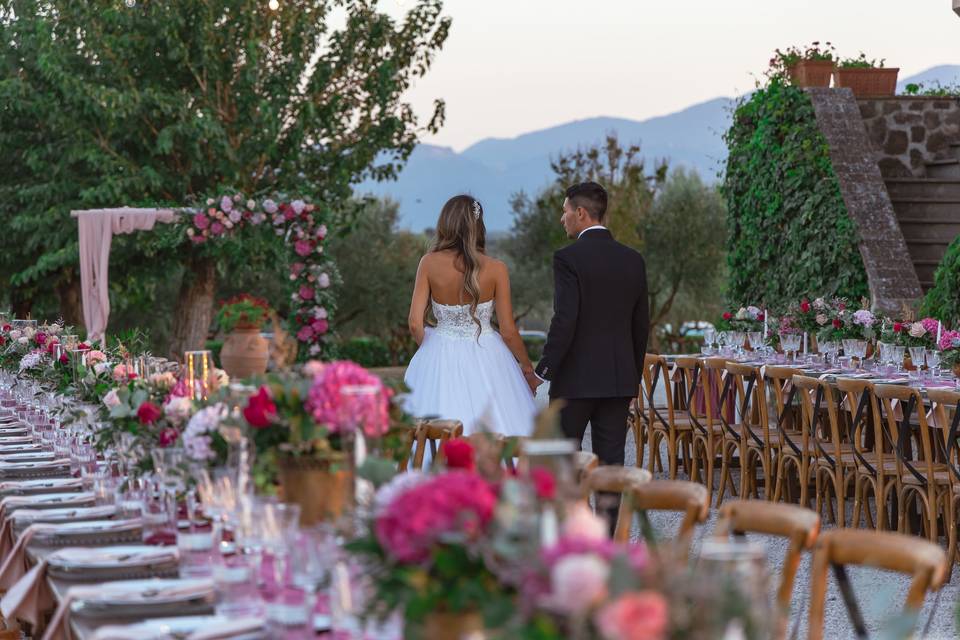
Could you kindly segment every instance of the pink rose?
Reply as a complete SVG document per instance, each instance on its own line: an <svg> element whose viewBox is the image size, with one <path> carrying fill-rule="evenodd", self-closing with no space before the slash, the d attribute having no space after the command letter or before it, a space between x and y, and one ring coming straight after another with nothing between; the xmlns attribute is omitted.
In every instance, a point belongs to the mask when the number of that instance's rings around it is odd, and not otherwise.
<svg viewBox="0 0 960 640"><path fill-rule="evenodd" d="M166 427L159 433L159 441L158 443L161 448L166 448L176 443L180 435L178 430L173 427Z"/></svg>
<svg viewBox="0 0 960 640"><path fill-rule="evenodd" d="M327 234L328 230L326 225L320 225L317 230L317 235L318 239L323 240Z"/></svg>
<svg viewBox="0 0 960 640"><path fill-rule="evenodd" d="M121 402L116 389L112 389L103 397L102 402L106 407L111 408L119 405Z"/></svg>
<svg viewBox="0 0 960 640"><path fill-rule="evenodd" d="M312 246L310 242L305 240L299 240L294 243L294 249L296 253L302 257L309 255L313 250Z"/></svg>
<svg viewBox="0 0 960 640"><path fill-rule="evenodd" d="M302 342L307 342L311 340L314 336L314 332L313 328L309 325L304 325L297 333L297 339Z"/></svg>
<svg viewBox="0 0 960 640"><path fill-rule="evenodd" d="M102 351L98 350L92 350L86 354L86 362L88 366L91 366L98 363L106 361L106 355Z"/></svg>
<svg viewBox="0 0 960 640"><path fill-rule="evenodd" d="M304 285L299 288L299 297L304 300L308 300L313 299L315 293L314 289L308 286Z"/></svg>
<svg viewBox="0 0 960 640"><path fill-rule="evenodd" d="M327 320L317 319L310 325L316 335L322 335L326 333L329 329L329 324Z"/></svg>
<svg viewBox="0 0 960 640"><path fill-rule="evenodd" d="M201 212L194 215L193 221L195 226L199 229L203 230L208 228L210 224L209 218L205 214Z"/></svg>
<svg viewBox="0 0 960 640"><path fill-rule="evenodd" d="M578 554L565 557L558 561L551 571L551 583L552 589L549 599L550 604L562 612L576 615L586 611L603 600L608 593L607 582L610 572L610 565L596 554Z"/></svg>
<svg viewBox="0 0 960 640"><path fill-rule="evenodd" d="M321 288L328 288L331 283L329 275L326 273L321 273L318 279L318 286Z"/></svg>
<svg viewBox="0 0 960 640"><path fill-rule="evenodd" d="M291 272L294 276L298 276L306 267L305 263L299 262L295 262L291 267Z"/></svg>
<svg viewBox="0 0 960 640"><path fill-rule="evenodd" d="M227 196L223 196L220 201L220 207L222 211L229 213L233 208L233 202L231 198Z"/></svg>
<svg viewBox="0 0 960 640"><path fill-rule="evenodd" d="M315 378L323 372L325 365L321 362L317 360L308 360L303 366L303 372L307 377Z"/></svg>
<svg viewBox="0 0 960 640"><path fill-rule="evenodd" d="M226 230L223 224L219 222L214 222L210 228L211 233L215 235L220 235Z"/></svg>
<svg viewBox="0 0 960 640"><path fill-rule="evenodd" d="M668 618L668 605L662 595L653 591L643 591L636 593L626 593L616 600L602 608L595 617L595 622L605 640L659 640L666 637Z"/></svg>
<svg viewBox="0 0 960 640"><path fill-rule="evenodd" d="M116 382L124 383L137 377L132 367L124 364L119 364L113 369L112 376Z"/></svg>
<svg viewBox="0 0 960 640"><path fill-rule="evenodd" d="M563 532L566 537L590 540L605 540L609 537L608 525L599 517L584 503L578 502L568 510L563 525Z"/></svg>

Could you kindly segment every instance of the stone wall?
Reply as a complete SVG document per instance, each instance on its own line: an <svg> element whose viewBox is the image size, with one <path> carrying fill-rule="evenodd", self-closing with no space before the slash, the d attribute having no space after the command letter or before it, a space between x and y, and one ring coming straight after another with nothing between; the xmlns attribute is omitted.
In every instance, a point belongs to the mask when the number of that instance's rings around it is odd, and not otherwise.
<svg viewBox="0 0 960 640"><path fill-rule="evenodd" d="M876 151L866 132L860 109L850 89L806 89L814 107L817 123L829 146L831 160L848 213L857 227L860 252L867 275L871 298L875 309L894 315L900 312L904 304L911 305L922 296L920 284L876 159Z"/></svg>
<svg viewBox="0 0 960 640"><path fill-rule="evenodd" d="M960 100L949 98L897 96L885 98L857 100L868 135L879 155L877 162L884 177L924 177L924 163L950 158L949 144L960 139Z"/></svg>

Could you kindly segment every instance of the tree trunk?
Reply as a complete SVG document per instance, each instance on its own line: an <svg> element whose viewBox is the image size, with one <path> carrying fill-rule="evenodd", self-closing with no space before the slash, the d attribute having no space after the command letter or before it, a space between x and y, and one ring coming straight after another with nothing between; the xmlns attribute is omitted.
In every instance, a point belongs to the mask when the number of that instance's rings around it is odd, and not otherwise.
<svg viewBox="0 0 960 640"><path fill-rule="evenodd" d="M10 291L11 319L17 318L22 319L28 318L31 312L33 302L31 297L25 295L21 288L13 286Z"/></svg>
<svg viewBox="0 0 960 640"><path fill-rule="evenodd" d="M213 314L213 305L216 287L216 263L210 258L191 258L184 273L175 311L169 357L182 362L184 351L203 349L206 341Z"/></svg>
<svg viewBox="0 0 960 640"><path fill-rule="evenodd" d="M73 326L79 329L84 326L82 313L81 290L79 278L78 274L75 271L66 273L62 279L57 283L57 292L60 302L60 314L66 326Z"/></svg>

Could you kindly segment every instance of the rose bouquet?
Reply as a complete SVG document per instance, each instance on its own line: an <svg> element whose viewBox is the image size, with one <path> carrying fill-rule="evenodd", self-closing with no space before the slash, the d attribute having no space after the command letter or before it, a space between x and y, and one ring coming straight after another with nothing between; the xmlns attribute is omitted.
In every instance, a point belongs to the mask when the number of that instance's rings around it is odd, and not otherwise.
<svg viewBox="0 0 960 640"><path fill-rule="evenodd" d="M906 347L924 347L930 349L934 348L939 325L937 320L929 318L912 322L908 321L894 321L889 319L884 321L881 333L881 340L886 343Z"/></svg>

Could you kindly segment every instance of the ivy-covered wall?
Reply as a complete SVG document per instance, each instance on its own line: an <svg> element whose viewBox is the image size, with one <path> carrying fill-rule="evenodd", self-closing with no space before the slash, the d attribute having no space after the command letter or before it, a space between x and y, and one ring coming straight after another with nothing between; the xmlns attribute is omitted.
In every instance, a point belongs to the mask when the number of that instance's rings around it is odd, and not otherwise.
<svg viewBox="0 0 960 640"><path fill-rule="evenodd" d="M835 295L855 300L868 295L867 277L858 247L857 230L847 211L829 155L828 145L818 129L812 102L803 91L774 78L766 87L759 88L737 106L730 130L724 135L729 152L722 190L728 206L728 299L733 305L760 304L773 309L782 308L804 296Z"/></svg>

